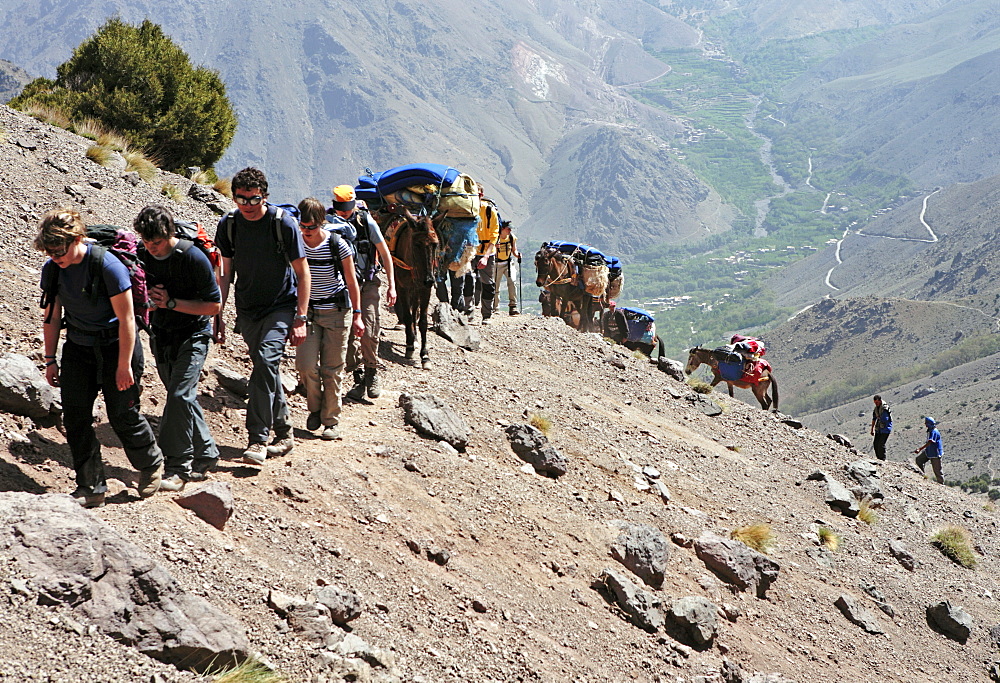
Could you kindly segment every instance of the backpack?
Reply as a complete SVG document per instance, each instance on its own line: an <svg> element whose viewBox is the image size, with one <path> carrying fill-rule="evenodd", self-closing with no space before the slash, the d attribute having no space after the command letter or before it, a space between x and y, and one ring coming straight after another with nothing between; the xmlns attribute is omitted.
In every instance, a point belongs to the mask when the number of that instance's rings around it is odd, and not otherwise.
<svg viewBox="0 0 1000 683"><path fill-rule="evenodd" d="M282 233L282 220L285 213L289 213L293 218L297 219L299 215L297 207L289 204L273 205L276 209L273 222L274 236L277 253L281 255L289 266L290 264L288 258ZM233 239L233 227L238 209L235 209L226 215L226 231L231 247L235 252L235 243Z"/></svg>
<svg viewBox="0 0 1000 683"><path fill-rule="evenodd" d="M93 225L86 228L87 239L95 243L91 248L90 267L90 279L83 292L96 301L101 291L107 296L107 291L103 276L103 262L105 254L110 251L128 270L131 288L135 321L137 330L149 330L149 313L153 305L148 296L145 272L137 256L138 238L134 233L123 228L109 225ZM42 294L39 304L41 308L48 308L53 302L58 294L59 269L57 268L49 286ZM46 324L51 322L51 311L45 320Z"/></svg>
<svg viewBox="0 0 1000 683"><path fill-rule="evenodd" d="M175 221L175 235L181 242L180 247L184 252L192 245L197 246L206 256L216 273L221 261L221 255L213 240L209 237L203 226L199 222Z"/></svg>
<svg viewBox="0 0 1000 683"><path fill-rule="evenodd" d="M361 286L372 280L375 274L375 250L374 245L368 237L367 232L367 221L370 216L369 211L365 208L358 207L354 216L364 216L366 231L365 237L359 237L358 227L352 221L343 219L336 215L327 213L328 222L325 226L327 230L336 235L348 244L355 259L357 281ZM366 257L368 266L364 274L357 266L357 257L360 253Z"/></svg>
<svg viewBox="0 0 1000 683"><path fill-rule="evenodd" d="M744 359L740 354L736 353L725 347L721 347L713 350L712 354L718 360L718 368L721 378L728 381L739 381L744 373Z"/></svg>

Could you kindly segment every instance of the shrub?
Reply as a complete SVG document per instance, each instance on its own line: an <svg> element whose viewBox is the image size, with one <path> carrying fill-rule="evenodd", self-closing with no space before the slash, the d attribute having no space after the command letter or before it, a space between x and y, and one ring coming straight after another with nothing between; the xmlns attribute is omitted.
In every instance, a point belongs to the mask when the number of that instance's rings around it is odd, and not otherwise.
<svg viewBox="0 0 1000 683"><path fill-rule="evenodd" d="M108 132L103 124L93 117L85 117L72 123L73 132L83 137L96 141L100 137Z"/></svg>
<svg viewBox="0 0 1000 683"><path fill-rule="evenodd" d="M534 413L530 415L529 424L539 430L543 435L548 436L552 427L552 423L550 419L539 413Z"/></svg>
<svg viewBox="0 0 1000 683"><path fill-rule="evenodd" d="M971 546L971 540L969 532L961 526L950 525L940 530L932 537L932 544L947 557L961 566L971 569L976 566L977 561Z"/></svg>
<svg viewBox="0 0 1000 683"><path fill-rule="evenodd" d="M218 180L212 185L213 189L227 197L232 199L231 178L224 178Z"/></svg>
<svg viewBox="0 0 1000 683"><path fill-rule="evenodd" d="M50 104L34 103L29 106L25 106L22 110L27 114L36 119L52 125L66 129L71 127L70 117L63 108Z"/></svg>
<svg viewBox="0 0 1000 683"><path fill-rule="evenodd" d="M161 193L165 196L176 202L180 202L184 196L180 189L175 184L169 183L164 183L161 188Z"/></svg>
<svg viewBox="0 0 1000 683"><path fill-rule="evenodd" d="M113 152L107 147L98 144L96 145L92 145L87 149L86 154L87 158L102 166L108 166L111 160Z"/></svg>
<svg viewBox="0 0 1000 683"><path fill-rule="evenodd" d="M210 186L219 181L219 179L214 169L210 169L200 170L191 176L191 180L197 184Z"/></svg>
<svg viewBox="0 0 1000 683"><path fill-rule="evenodd" d="M836 551L839 547L841 539L835 532L827 527L820 527L817 532L820 544L831 551Z"/></svg>
<svg viewBox="0 0 1000 683"><path fill-rule="evenodd" d="M878 517L871 505L872 501L870 496L865 496L860 503L857 518L867 524L872 526L876 524L878 520Z"/></svg>
<svg viewBox="0 0 1000 683"><path fill-rule="evenodd" d="M776 540L769 525L765 523L760 523L754 525L748 526L733 530L730 535L733 539L740 541L749 547L761 553L766 553L772 547Z"/></svg>
<svg viewBox="0 0 1000 683"><path fill-rule="evenodd" d="M712 393L714 389L709 382L699 378L693 377L689 377L688 384L696 393L708 394Z"/></svg>
<svg viewBox="0 0 1000 683"><path fill-rule="evenodd" d="M77 46L69 60L57 67L57 79L38 78L27 85L19 96L10 101L10 106L24 110L33 105L53 107L69 114L68 118L94 117L108 127L119 131L135 146L147 149L169 169L182 169L189 166L212 167L230 144L238 123L218 73L203 67L193 67L188 55L169 38L157 24L147 20L135 27L115 17L109 19L89 38Z"/></svg>
<svg viewBox="0 0 1000 683"><path fill-rule="evenodd" d="M100 144L108 147L116 151L122 152L129 147L129 143L127 139L119 133L110 130L106 130L97 137L96 141Z"/></svg>

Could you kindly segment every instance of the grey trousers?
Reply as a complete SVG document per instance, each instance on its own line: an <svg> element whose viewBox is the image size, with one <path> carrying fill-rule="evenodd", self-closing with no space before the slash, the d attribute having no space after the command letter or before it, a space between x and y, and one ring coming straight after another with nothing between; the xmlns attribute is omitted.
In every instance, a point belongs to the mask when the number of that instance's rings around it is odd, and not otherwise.
<svg viewBox="0 0 1000 683"><path fill-rule="evenodd" d="M289 412L279 374L280 364L295 314L294 308L275 310L256 321L245 315L239 315L239 325L248 349L253 368L249 382L249 394L246 418L249 443L266 443L272 428L276 438L282 439L290 435L292 427L289 421Z"/></svg>
<svg viewBox="0 0 1000 683"><path fill-rule="evenodd" d="M296 368L306 391L308 412L320 412L322 426L334 426L338 424L342 408L341 389L344 373L348 339L352 318L352 310L315 310L306 339L296 350Z"/></svg>
<svg viewBox="0 0 1000 683"><path fill-rule="evenodd" d="M365 328L364 336L359 340L352 333L349 338L347 356L347 371L351 372L362 365L367 368L376 369L378 362L378 341L380 333L380 294L381 278L376 274L371 281L361 286L361 302L362 318Z"/></svg>

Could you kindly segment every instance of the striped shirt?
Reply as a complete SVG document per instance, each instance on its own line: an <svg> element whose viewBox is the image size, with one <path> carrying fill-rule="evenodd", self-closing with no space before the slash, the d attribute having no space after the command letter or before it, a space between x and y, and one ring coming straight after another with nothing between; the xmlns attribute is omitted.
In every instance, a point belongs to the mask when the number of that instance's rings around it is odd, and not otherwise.
<svg viewBox="0 0 1000 683"><path fill-rule="evenodd" d="M333 260L331 239L333 235L324 229L324 239L318 246L314 248L304 244L311 277L310 305L317 310L329 310L335 308L336 303L317 304L313 303L327 299L346 289L346 285L341 275L340 266ZM341 240L338 261L351 256L351 249L345 241Z"/></svg>

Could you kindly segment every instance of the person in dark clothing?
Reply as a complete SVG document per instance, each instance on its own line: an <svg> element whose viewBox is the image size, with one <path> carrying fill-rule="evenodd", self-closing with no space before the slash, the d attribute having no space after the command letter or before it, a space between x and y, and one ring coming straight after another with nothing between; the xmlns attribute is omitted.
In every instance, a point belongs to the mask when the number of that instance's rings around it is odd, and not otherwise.
<svg viewBox="0 0 1000 683"><path fill-rule="evenodd" d="M878 460L886 460L886 442L892 431L893 425L889 406L883 402L880 395L875 395L873 398L874 406L871 424L871 434L874 438L873 443L873 449Z"/></svg>
<svg viewBox="0 0 1000 683"><path fill-rule="evenodd" d="M79 212L69 209L57 209L46 214L41 221L33 246L50 257L42 268L41 281L45 311L43 331L46 380L52 386L60 389L64 423L77 481L72 498L85 507L104 506L107 486L100 446L94 428L93 406L100 390L103 394L110 424L120 440L129 462L139 471L138 490L140 497L150 497L159 489L162 475L163 457L150 426L140 411L140 391L135 379L142 376L143 364L142 348L137 338L129 272L113 253L85 241L86 227ZM68 331L62 347L61 365L55 361L63 320ZM98 282L92 282L91 272L99 273Z"/></svg>
<svg viewBox="0 0 1000 683"><path fill-rule="evenodd" d="M235 300L238 325L248 348L253 368L250 379L246 425L248 433L248 446L243 455L244 462L262 466L267 457L288 454L295 446L287 402L280 380L279 367L287 341L296 347L305 340L310 284L310 275L301 236L294 218L267 203L268 181L260 170L250 167L239 171L230 182L237 211L223 217L218 225L216 240L223 262L220 280L221 300L224 309L235 275ZM221 344L225 341L225 330L220 328L218 336ZM265 445L273 429L274 438L271 446Z"/></svg>
<svg viewBox="0 0 1000 683"><path fill-rule="evenodd" d="M936 426L935 420L931 417L925 417L924 420L927 431L927 439L924 445L913 452L919 454L916 460L916 464L924 473L924 466L928 461L931 463L935 478L937 482L943 484L944 480L942 470L943 445L940 433Z"/></svg>
<svg viewBox="0 0 1000 683"><path fill-rule="evenodd" d="M151 300L156 307L151 316L150 342L156 361L158 374L168 392L159 429L158 442L166 460L161 490L181 491L187 481L202 481L217 461L219 453L197 399L197 384L207 355L212 332L212 319L221 309L220 294L214 269L207 255L191 241L178 239L173 215L165 206L152 205L144 208L132 224L142 240L139 256L145 270Z"/></svg>

